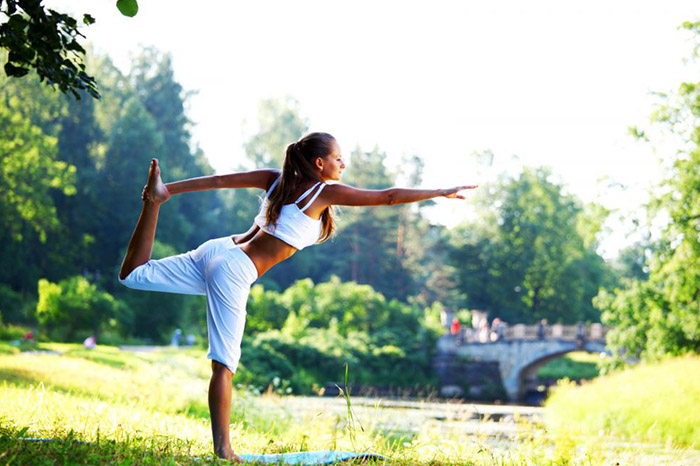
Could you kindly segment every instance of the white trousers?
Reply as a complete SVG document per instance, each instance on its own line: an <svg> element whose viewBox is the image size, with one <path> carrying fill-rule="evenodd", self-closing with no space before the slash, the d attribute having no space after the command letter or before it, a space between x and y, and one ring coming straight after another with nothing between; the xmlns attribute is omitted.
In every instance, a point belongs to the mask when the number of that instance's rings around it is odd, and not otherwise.
<svg viewBox="0 0 700 466"><path fill-rule="evenodd" d="M220 362L235 374L240 358L240 346L245 324L247 300L251 286L259 276L252 260L233 242L231 236L207 241L194 250L186 253L157 260L151 260L133 270L121 283L130 288L141 290L157 291L184 294L207 295L207 321L209 346L207 358Z"/></svg>

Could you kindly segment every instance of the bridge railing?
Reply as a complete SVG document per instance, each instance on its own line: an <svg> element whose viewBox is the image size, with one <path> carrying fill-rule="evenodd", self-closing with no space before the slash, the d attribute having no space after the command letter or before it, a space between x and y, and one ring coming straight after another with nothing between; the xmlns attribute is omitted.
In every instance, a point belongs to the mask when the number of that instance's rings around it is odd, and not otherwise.
<svg viewBox="0 0 700 466"><path fill-rule="evenodd" d="M574 341L604 341L609 328L597 323L586 326L582 324L569 326L560 324L544 325L538 324L532 325L502 323L490 328L486 327L479 329L463 328L457 333L453 335L459 343L488 343L506 340L535 340L560 339Z"/></svg>

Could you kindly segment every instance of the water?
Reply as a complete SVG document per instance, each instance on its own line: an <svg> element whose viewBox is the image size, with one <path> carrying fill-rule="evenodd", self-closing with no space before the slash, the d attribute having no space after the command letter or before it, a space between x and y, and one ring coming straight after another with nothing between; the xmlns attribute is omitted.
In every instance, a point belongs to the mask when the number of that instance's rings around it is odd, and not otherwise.
<svg viewBox="0 0 700 466"><path fill-rule="evenodd" d="M424 428L445 433L445 437L466 439L477 438L490 449L505 452L516 443L522 441L523 421L527 422L543 438L549 438L543 424L544 408L531 406L477 404L479 403L384 399L361 397L351 397L352 415L362 426L371 427L389 436L409 439ZM611 463L645 466L700 466L700 451L692 449L673 449L668 445L645 443L632 443L607 436L595 440ZM338 397L270 397L262 396L259 402L281 409L300 420L312 416L333 416L343 419L347 416L348 409L345 399ZM585 449L585 439L581 438L575 442ZM555 445L551 444L547 449L553 449Z"/></svg>
<svg viewBox="0 0 700 466"><path fill-rule="evenodd" d="M390 434L399 434L417 432L427 425L455 434L487 436L500 439L511 438L517 433L518 426L517 420L527 420L538 424L542 420L543 408L539 407L511 405L493 405L462 402L449 402L398 400L358 397L351 397L351 404L354 418L362 424L372 424L375 428ZM327 415L334 415L343 417L347 416L347 405L345 399L328 397L291 397L266 399L263 396L264 403L274 403L299 419L310 416Z"/></svg>

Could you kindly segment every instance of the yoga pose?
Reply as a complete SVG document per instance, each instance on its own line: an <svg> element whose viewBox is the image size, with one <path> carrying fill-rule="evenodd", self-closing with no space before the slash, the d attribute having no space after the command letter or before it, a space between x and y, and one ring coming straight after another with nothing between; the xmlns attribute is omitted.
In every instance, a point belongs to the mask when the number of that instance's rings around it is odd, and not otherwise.
<svg viewBox="0 0 700 466"><path fill-rule="evenodd" d="M213 361L208 397L215 454L222 458L237 459L230 444L229 433L232 382L240 357L240 347L246 316L246 303L251 285L270 268L293 255L296 251L330 238L334 228L333 205L360 206L390 205L415 202L440 197L465 199L459 192L477 186L461 186L449 189L407 189L363 190L340 184L326 185L327 181L339 181L345 167L337 141L328 133L312 133L287 147L282 170L267 169L217 176L208 176L163 184L157 159L151 161L147 185L142 194L144 203L120 270L119 279L126 286L136 289L177 293L206 295L209 345L207 357ZM175 194L220 188L257 188L268 190L253 226L247 233L207 241L196 249L187 253L158 260L150 260L154 241L160 205Z"/></svg>

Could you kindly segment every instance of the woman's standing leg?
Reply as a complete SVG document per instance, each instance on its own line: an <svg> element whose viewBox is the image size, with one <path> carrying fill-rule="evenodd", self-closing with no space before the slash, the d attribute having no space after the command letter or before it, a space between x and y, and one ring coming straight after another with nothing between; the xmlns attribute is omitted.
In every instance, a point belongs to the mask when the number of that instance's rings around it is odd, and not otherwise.
<svg viewBox="0 0 700 466"><path fill-rule="evenodd" d="M231 446L229 433L232 393L232 383L233 373L224 365L212 359L212 376L210 380L208 396L208 401L212 426L212 431L215 454L221 458L230 459L238 459Z"/></svg>
<svg viewBox="0 0 700 466"><path fill-rule="evenodd" d="M206 267L207 314L209 349L207 355L212 361L212 376L210 382L208 399L211 419L213 440L215 453L220 457L228 459L238 459L231 446L229 433L232 393L232 379L237 369L241 353L240 349L246 318L246 304L252 284L258 277L256 268L252 261L229 239L222 244L224 249L211 259Z"/></svg>
<svg viewBox="0 0 700 466"><path fill-rule="evenodd" d="M120 271L119 278L124 279L137 267L149 261L151 257L156 230L160 205L168 200L170 196L160 177L160 169L158 165L158 160L154 158L151 162L147 184L144 190L144 200L143 207L128 246Z"/></svg>

